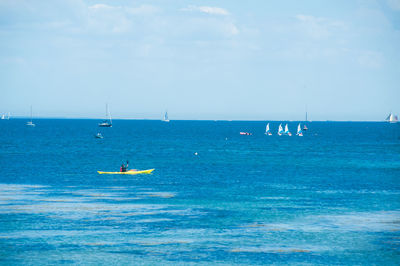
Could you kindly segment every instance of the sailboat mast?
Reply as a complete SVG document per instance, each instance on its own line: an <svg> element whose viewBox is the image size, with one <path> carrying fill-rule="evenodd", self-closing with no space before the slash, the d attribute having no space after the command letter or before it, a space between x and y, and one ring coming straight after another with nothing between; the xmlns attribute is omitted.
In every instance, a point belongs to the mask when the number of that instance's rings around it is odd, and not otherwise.
<svg viewBox="0 0 400 266"><path fill-rule="evenodd" d="M106 103L106 120L109 120L110 124L112 124L111 114L110 114L108 106L108 103Z"/></svg>
<svg viewBox="0 0 400 266"><path fill-rule="evenodd" d="M110 122L111 125L112 123L112 121L110 112L108 108L108 104L107 103L107 108L108 118Z"/></svg>
<svg viewBox="0 0 400 266"><path fill-rule="evenodd" d="M30 106L31 116L31 124L32 122L32 105Z"/></svg>

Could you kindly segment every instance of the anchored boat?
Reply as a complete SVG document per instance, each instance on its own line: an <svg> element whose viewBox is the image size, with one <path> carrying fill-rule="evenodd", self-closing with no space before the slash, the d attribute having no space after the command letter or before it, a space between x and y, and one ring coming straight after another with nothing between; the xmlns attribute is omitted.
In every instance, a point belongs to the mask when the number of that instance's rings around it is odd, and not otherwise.
<svg viewBox="0 0 400 266"><path fill-rule="evenodd" d="M308 114L306 110L305 119L305 123L307 122L308 122ZM307 124L304 124L303 130L305 131L308 130L307 126L305 125Z"/></svg>
<svg viewBox="0 0 400 266"><path fill-rule="evenodd" d="M31 110L31 114L30 117L31 115L31 120L27 122L27 124L25 125L29 126L34 127L35 125L32 120L32 107L31 105L30 112Z"/></svg>
<svg viewBox="0 0 400 266"><path fill-rule="evenodd" d="M112 121L110 113L108 108L108 104L106 104L106 119L102 122L98 124L100 128L101 127L112 127Z"/></svg>

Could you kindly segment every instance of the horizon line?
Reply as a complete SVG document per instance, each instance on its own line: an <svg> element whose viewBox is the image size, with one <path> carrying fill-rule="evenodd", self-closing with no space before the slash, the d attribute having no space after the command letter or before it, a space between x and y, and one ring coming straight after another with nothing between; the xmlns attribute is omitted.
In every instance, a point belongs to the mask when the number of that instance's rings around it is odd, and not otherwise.
<svg viewBox="0 0 400 266"><path fill-rule="evenodd" d="M331 119L323 120L287 120L265 119L173 119L172 121L212 121L219 122L217 121L230 122L259 122L263 121L280 122L284 121L285 122L382 122L389 123L384 120L329 120ZM39 119L48 119L69 120L104 120L104 118L82 117L37 117L32 120ZM162 121L162 119L144 118L113 118L113 120L128 120L149 121ZM5 119L3 120L24 119L31 119L30 117L20 116L16 116L9 119Z"/></svg>

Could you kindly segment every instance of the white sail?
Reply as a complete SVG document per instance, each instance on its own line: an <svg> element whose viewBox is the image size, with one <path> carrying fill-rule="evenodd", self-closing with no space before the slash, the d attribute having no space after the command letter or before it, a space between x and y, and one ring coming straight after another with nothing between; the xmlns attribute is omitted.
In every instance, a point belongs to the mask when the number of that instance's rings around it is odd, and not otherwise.
<svg viewBox="0 0 400 266"><path fill-rule="evenodd" d="M162 121L167 122L169 122L170 121L168 117L168 112L166 111L164 115L164 117Z"/></svg>
<svg viewBox="0 0 400 266"><path fill-rule="evenodd" d="M283 131L282 124L280 124L278 129L278 133L279 135L283 133Z"/></svg>
<svg viewBox="0 0 400 266"><path fill-rule="evenodd" d="M301 124L299 122L297 130L297 134L295 135L302 136L303 136L303 133L301 128Z"/></svg>
<svg viewBox="0 0 400 266"><path fill-rule="evenodd" d="M265 133L263 134L268 135L270 135L268 136L272 135L271 130L270 132L269 122L266 126Z"/></svg>
<svg viewBox="0 0 400 266"><path fill-rule="evenodd" d="M392 123L396 123L398 122L398 118L397 116L392 114L391 112L386 119L388 122Z"/></svg>
<svg viewBox="0 0 400 266"><path fill-rule="evenodd" d="M293 136L292 135L289 130L288 125L287 123L285 126L285 129L284 134L289 136Z"/></svg>

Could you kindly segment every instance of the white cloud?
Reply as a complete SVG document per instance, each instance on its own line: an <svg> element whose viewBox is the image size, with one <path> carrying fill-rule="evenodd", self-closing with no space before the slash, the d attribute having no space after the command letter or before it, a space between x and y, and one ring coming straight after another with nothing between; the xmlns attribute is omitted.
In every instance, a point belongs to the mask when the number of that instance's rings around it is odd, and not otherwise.
<svg viewBox="0 0 400 266"><path fill-rule="evenodd" d="M233 23L229 23L227 24L226 25L226 32L230 35L235 35L239 34L239 31L237 27Z"/></svg>
<svg viewBox="0 0 400 266"><path fill-rule="evenodd" d="M345 30L347 26L343 22L321 17L317 17L306 15L300 14L295 16L300 23L300 28L308 35L316 39L323 39L331 36L333 31L338 30Z"/></svg>
<svg viewBox="0 0 400 266"><path fill-rule="evenodd" d="M141 5L137 7L121 6L112 6L104 4L97 4L87 7L91 10L107 11L119 10L126 13L134 15L144 14L153 14L159 12L159 8L154 6L148 5Z"/></svg>
<svg viewBox="0 0 400 266"><path fill-rule="evenodd" d="M99 10L102 9L110 9L108 10L114 9L119 7L115 7L104 4L94 4L96 5L89 6L89 9Z"/></svg>
<svg viewBox="0 0 400 266"><path fill-rule="evenodd" d="M382 54L374 51L362 51L361 53L360 51L358 58L358 62L361 66L369 68L381 68L383 64L384 59Z"/></svg>
<svg viewBox="0 0 400 266"><path fill-rule="evenodd" d="M115 33L123 33L130 32L136 28L134 24L141 20L140 15L145 16L154 14L159 12L159 8L154 6L148 5L141 5L136 7L128 6L114 6L103 4L96 4L88 7L88 25L90 30L95 32L102 33L108 32Z"/></svg>
<svg viewBox="0 0 400 266"><path fill-rule="evenodd" d="M205 13L212 15L220 15L225 16L229 15L229 12L225 9L217 7L201 6L188 6L187 8L183 8L180 10L185 11L193 12L195 11Z"/></svg>
<svg viewBox="0 0 400 266"><path fill-rule="evenodd" d="M154 6L148 5L140 5L142 6L131 8L132 7L127 7L126 10L128 13L136 15L141 14L141 15L154 14L159 12L160 10L159 8Z"/></svg>
<svg viewBox="0 0 400 266"><path fill-rule="evenodd" d="M394 10L400 11L400 0L387 0L387 2L390 8L392 8Z"/></svg>

